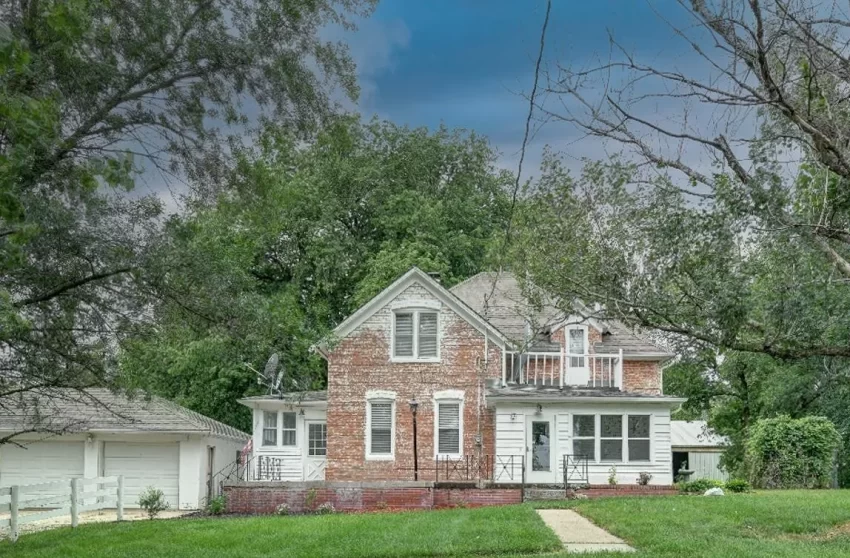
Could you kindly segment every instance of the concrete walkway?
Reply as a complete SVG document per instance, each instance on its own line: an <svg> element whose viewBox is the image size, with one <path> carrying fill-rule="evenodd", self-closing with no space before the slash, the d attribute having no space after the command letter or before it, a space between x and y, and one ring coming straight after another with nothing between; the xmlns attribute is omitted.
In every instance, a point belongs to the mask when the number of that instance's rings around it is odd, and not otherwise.
<svg viewBox="0 0 850 558"><path fill-rule="evenodd" d="M574 511L566 509L541 509L537 511L547 526L551 528L564 544L566 552L574 553L611 551L618 552L632 552L636 551L622 540L599 527Z"/></svg>

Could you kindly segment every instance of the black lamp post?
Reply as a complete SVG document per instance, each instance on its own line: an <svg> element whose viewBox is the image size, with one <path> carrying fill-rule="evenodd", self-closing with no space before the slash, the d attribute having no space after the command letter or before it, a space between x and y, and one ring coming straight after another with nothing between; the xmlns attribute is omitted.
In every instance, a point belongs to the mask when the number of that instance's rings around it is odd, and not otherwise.
<svg viewBox="0 0 850 558"><path fill-rule="evenodd" d="M414 468L414 480L418 482L418 461L417 438L417 413L419 402L414 398L408 402L412 413L413 427L413 446Z"/></svg>

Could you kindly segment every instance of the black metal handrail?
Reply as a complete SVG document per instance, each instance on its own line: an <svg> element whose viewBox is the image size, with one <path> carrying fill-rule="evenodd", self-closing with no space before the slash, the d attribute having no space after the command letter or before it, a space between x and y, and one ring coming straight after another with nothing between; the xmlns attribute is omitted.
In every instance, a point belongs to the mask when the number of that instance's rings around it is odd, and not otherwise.
<svg viewBox="0 0 850 558"><path fill-rule="evenodd" d="M589 484L589 460L587 455L563 455L562 468L565 488L570 486L568 485Z"/></svg>

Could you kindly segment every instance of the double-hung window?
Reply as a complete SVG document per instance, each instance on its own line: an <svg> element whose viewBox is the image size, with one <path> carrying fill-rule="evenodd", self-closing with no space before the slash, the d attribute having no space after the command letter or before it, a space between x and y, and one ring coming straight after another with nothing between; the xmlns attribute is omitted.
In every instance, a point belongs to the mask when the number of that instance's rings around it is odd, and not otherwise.
<svg viewBox="0 0 850 558"><path fill-rule="evenodd" d="M435 360L438 356L438 312L434 310L414 310L407 309L394 312L394 325L393 358L420 360Z"/></svg>
<svg viewBox="0 0 850 558"><path fill-rule="evenodd" d="M296 446L296 412L282 412L282 446Z"/></svg>
<svg viewBox="0 0 850 558"><path fill-rule="evenodd" d="M610 461L619 462L623 461L623 415L601 415L600 420L600 456L602 461Z"/></svg>
<svg viewBox="0 0 850 558"><path fill-rule="evenodd" d="M628 415L628 457L629 461L650 461L650 415Z"/></svg>
<svg viewBox="0 0 850 558"><path fill-rule="evenodd" d="M394 403L391 401L370 401L368 404L368 416L367 435L368 439L367 452L368 457L380 459L393 459L394 431L393 433L394 419L393 413Z"/></svg>
<svg viewBox="0 0 850 558"><path fill-rule="evenodd" d="M461 405L458 401L449 403L437 403L437 451L438 455L457 456L461 455Z"/></svg>
<svg viewBox="0 0 850 558"><path fill-rule="evenodd" d="M596 415L573 415L573 454L586 457L590 461L595 461L596 430L595 425L596 419Z"/></svg>
<svg viewBox="0 0 850 558"><path fill-rule="evenodd" d="M264 411L263 416L263 423L262 446L277 446L277 423L278 413L275 411Z"/></svg>

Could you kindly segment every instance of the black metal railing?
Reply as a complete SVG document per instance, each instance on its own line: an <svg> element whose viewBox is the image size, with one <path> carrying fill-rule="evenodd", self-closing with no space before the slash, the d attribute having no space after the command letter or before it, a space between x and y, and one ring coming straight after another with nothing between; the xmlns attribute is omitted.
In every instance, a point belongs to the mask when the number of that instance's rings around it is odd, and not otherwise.
<svg viewBox="0 0 850 558"><path fill-rule="evenodd" d="M589 484L589 460L587 455L563 455L562 467L565 488L571 485Z"/></svg>
<svg viewBox="0 0 850 558"><path fill-rule="evenodd" d="M435 470L434 481L439 482L497 481L504 482L521 482L524 476L525 459L523 455L500 455L469 455L457 458L442 456L438 456L435 460Z"/></svg>

